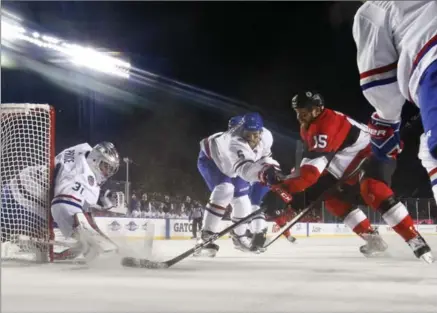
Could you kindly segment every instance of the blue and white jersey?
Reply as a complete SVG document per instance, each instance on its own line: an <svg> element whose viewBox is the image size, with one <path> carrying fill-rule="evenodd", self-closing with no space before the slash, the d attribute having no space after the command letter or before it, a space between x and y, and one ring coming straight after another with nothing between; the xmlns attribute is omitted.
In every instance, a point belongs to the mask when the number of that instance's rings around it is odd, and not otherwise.
<svg viewBox="0 0 437 313"><path fill-rule="evenodd" d="M253 150L243 138L231 132L217 133L201 141L200 145L202 150L209 158L213 160L222 173L233 178L239 176L244 180L250 182L255 182L259 181L259 173L266 164L272 164L279 165L276 161L271 158L271 149L273 142L273 137L269 129L263 128L261 135L261 139L258 145Z"/></svg>
<svg viewBox="0 0 437 313"><path fill-rule="evenodd" d="M52 206L57 205L72 206L87 211L90 205L95 205L99 199L100 187L97 183L96 177L90 168L86 160L86 154L93 149L89 144L85 143L66 149L56 156L55 161L54 196L52 202Z"/></svg>
<svg viewBox="0 0 437 313"><path fill-rule="evenodd" d="M353 36L357 46L357 62L360 74L361 88L365 97L376 110L379 116L388 120L400 120L402 108L406 99L419 105L418 96L418 86L423 73L433 61L437 60L437 1L367 1L360 7L355 16L353 30Z"/></svg>

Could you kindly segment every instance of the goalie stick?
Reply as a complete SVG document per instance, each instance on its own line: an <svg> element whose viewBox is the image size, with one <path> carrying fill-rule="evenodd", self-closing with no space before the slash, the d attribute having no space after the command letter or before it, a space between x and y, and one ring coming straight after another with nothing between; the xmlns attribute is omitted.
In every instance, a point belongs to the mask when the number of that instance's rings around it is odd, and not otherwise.
<svg viewBox="0 0 437 313"><path fill-rule="evenodd" d="M325 196L340 187L345 182L349 179L356 175L361 169L364 164L367 160L365 157L359 164L356 169L346 176L337 181L335 185L328 189L324 192L314 201L306 208L302 211L289 222L286 225L279 234L272 238L269 242L264 245L264 248L267 248L283 235L285 232L289 230L296 224L308 213L318 205L323 202ZM401 136L404 136L406 132L410 129L416 124L420 117L420 112L410 118L408 122L406 122L401 131Z"/></svg>

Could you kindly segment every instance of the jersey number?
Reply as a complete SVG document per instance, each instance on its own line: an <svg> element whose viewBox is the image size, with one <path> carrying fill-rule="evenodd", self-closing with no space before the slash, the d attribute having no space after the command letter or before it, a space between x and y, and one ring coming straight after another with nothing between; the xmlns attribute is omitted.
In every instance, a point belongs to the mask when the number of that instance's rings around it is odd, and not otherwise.
<svg viewBox="0 0 437 313"><path fill-rule="evenodd" d="M320 134L322 135L317 135L313 136L314 141L314 145L313 148L326 148L327 146L327 140L328 136L324 134Z"/></svg>
<svg viewBox="0 0 437 313"><path fill-rule="evenodd" d="M71 190L78 191L79 191L81 195L82 194L83 194L84 189L80 183L79 182L75 182L75 186L71 188L73 189Z"/></svg>

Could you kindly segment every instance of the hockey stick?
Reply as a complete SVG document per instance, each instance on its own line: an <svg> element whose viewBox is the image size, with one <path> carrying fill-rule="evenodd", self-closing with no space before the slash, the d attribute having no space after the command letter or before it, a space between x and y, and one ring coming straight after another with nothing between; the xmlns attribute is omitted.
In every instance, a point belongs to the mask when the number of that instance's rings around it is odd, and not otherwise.
<svg viewBox="0 0 437 313"><path fill-rule="evenodd" d="M283 235L284 233L290 229L296 224L312 210L317 206L324 201L325 197L330 193L336 190L348 180L353 177L360 172L364 164L368 159L364 158L353 171L346 176L340 179L332 186L323 192L315 201L311 202L309 206L304 209L289 222L288 222L283 230L269 241L268 243L264 245L264 248L267 248Z"/></svg>
<svg viewBox="0 0 437 313"><path fill-rule="evenodd" d="M192 248L173 258L167 261L161 262L157 261L153 261L146 259L142 259L130 257L124 257L121 262L123 266L127 267L155 269L160 268L168 268L173 265L183 260L194 253L198 250L204 248L204 247L222 237L240 225L246 223L254 217L259 214L263 212L266 208L263 207L253 212L237 222L229 226L218 233L214 234L207 240L201 243L197 244Z"/></svg>
<svg viewBox="0 0 437 313"><path fill-rule="evenodd" d="M341 178L336 184L324 192L314 201L306 208L302 211L289 222L288 222L283 230L273 238L263 247L266 248L272 244L278 239L287 231L300 221L303 217L318 205L323 202L324 198L328 194L333 191L337 189L345 182L349 179L357 174L361 169L363 165L367 160L365 157L359 164L355 170L345 177ZM420 117L420 112L410 118L408 122L406 122L401 131L401 137L405 135L408 131L410 129L416 124Z"/></svg>

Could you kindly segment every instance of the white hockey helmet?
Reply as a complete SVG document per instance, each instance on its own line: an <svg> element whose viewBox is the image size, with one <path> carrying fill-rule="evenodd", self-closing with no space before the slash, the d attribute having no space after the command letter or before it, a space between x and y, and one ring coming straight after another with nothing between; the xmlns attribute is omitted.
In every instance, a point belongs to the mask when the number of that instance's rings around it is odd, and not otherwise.
<svg viewBox="0 0 437 313"><path fill-rule="evenodd" d="M118 171L119 167L120 160L119 155L113 143L107 142L101 142L96 145L89 153L87 157L87 161L91 169L95 175L98 183L100 185L105 182L108 178L112 176Z"/></svg>

